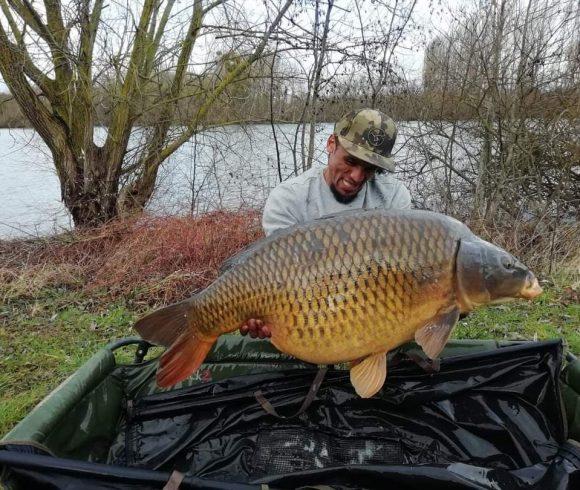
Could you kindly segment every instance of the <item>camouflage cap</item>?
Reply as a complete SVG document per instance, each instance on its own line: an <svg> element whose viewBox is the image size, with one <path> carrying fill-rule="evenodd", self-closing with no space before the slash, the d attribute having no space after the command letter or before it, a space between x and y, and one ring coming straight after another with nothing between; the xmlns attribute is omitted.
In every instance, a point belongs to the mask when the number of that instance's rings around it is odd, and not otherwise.
<svg viewBox="0 0 580 490"><path fill-rule="evenodd" d="M338 138L340 145L351 155L362 160L390 171L394 171L394 166L391 156L391 152L397 136L397 129L393 120L380 111L372 109L361 109L357 111L352 111L345 115L335 124L334 133Z"/></svg>

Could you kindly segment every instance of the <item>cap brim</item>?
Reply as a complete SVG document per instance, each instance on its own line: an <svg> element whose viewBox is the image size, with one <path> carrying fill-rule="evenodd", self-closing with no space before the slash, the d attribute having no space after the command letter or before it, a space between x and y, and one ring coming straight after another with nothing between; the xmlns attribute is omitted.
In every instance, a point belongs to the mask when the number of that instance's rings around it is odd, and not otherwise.
<svg viewBox="0 0 580 490"><path fill-rule="evenodd" d="M340 144L349 154L359 159L371 164L392 172L395 170L394 163L392 157L386 157L372 152L367 149L353 143L341 136L337 136Z"/></svg>

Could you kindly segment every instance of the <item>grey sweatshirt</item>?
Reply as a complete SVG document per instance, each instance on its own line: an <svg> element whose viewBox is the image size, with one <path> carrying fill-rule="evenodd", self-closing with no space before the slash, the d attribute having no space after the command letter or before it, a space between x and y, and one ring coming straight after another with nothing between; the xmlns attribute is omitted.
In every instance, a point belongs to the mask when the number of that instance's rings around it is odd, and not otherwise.
<svg viewBox="0 0 580 490"><path fill-rule="evenodd" d="M266 202L262 219L262 225L266 235L283 228L347 210L362 209L390 208L406 209L411 207L411 197L407 188L390 174L378 175L365 183L354 200L347 204L339 203L334 197L323 175L324 167L314 167L298 176L282 183L272 190Z"/></svg>

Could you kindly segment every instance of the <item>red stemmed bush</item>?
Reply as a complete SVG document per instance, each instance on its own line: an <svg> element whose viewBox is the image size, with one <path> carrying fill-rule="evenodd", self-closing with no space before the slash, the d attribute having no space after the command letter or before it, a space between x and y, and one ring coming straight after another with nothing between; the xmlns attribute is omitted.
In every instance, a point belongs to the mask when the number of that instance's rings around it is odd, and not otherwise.
<svg viewBox="0 0 580 490"><path fill-rule="evenodd" d="M136 219L114 222L95 229L77 231L45 239L22 241L0 242L0 282L4 291L11 290L19 296L34 296L39 289L47 286L75 288L89 294L105 295L114 298L125 297L152 304L173 302L190 296L193 292L206 286L218 276L222 262L262 236L259 212L251 210L238 212L218 211L198 217L162 217L142 216Z"/></svg>

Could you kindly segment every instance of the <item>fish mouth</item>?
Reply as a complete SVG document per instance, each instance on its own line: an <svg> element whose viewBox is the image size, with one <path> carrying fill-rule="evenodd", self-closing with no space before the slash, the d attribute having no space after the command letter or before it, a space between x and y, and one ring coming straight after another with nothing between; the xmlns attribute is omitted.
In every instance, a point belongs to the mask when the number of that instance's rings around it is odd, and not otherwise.
<svg viewBox="0 0 580 490"><path fill-rule="evenodd" d="M540 295L543 291L542 287L539 284L537 278L533 276L527 278L526 283L524 287L520 293L520 297L527 299L532 299Z"/></svg>

